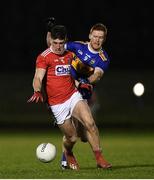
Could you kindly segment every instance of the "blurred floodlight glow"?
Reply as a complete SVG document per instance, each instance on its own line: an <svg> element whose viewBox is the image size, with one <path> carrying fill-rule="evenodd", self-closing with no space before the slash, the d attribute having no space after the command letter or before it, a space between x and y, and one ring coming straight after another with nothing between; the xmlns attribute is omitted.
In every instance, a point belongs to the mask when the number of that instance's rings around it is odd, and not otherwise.
<svg viewBox="0 0 154 180"><path fill-rule="evenodd" d="M133 92L135 95L139 97L143 95L144 93L144 89L145 91L144 86L142 83L139 82L135 84L133 88Z"/></svg>

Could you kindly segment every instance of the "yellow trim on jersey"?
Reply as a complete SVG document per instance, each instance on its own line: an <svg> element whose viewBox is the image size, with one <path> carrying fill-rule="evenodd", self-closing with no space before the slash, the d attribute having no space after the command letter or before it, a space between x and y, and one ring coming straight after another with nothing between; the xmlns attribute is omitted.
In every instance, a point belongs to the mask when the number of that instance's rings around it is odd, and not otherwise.
<svg viewBox="0 0 154 180"><path fill-rule="evenodd" d="M99 53L99 55L103 61L107 61L107 59L102 51Z"/></svg>
<svg viewBox="0 0 154 180"><path fill-rule="evenodd" d="M95 69L91 67L87 65L86 65L76 56L75 55L73 61L72 59L72 64L71 64L73 67L77 72L78 73L80 74L88 77L89 76L92 74L93 74L94 70Z"/></svg>
<svg viewBox="0 0 154 180"><path fill-rule="evenodd" d="M74 68L76 71L78 68L80 62L81 64L80 59L77 58L72 60L72 64L71 64Z"/></svg>

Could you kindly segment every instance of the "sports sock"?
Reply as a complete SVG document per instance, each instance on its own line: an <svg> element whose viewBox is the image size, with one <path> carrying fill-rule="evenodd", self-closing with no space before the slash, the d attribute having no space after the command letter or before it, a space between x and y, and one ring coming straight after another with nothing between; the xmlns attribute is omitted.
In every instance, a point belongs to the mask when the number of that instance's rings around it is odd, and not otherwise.
<svg viewBox="0 0 154 180"><path fill-rule="evenodd" d="M64 153L63 151L61 161L61 165L65 167L67 166L67 163L66 158Z"/></svg>
<svg viewBox="0 0 154 180"><path fill-rule="evenodd" d="M102 158L101 150L95 150L97 151L94 151L93 150L97 163L100 158L101 157Z"/></svg>

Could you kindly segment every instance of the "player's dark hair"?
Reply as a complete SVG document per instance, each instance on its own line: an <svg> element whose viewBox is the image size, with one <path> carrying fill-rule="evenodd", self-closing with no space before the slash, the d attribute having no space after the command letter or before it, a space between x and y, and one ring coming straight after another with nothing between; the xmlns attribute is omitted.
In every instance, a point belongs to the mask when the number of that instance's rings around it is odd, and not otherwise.
<svg viewBox="0 0 154 180"><path fill-rule="evenodd" d="M54 39L58 39L62 40L67 39L67 31L65 26L61 25L56 25L52 27L50 31L51 33L51 38Z"/></svg>
<svg viewBox="0 0 154 180"><path fill-rule="evenodd" d="M106 37L107 33L107 29L105 25L101 23L96 23L98 24L93 25L91 29L90 28L90 32L91 34L94 30L98 30L99 32L99 30L104 32Z"/></svg>
<svg viewBox="0 0 154 180"><path fill-rule="evenodd" d="M50 17L46 19L46 21L47 31L51 33L51 38L54 39L58 39L62 40L67 39L67 31L65 26L61 25L57 25L56 23L56 19L54 17Z"/></svg>

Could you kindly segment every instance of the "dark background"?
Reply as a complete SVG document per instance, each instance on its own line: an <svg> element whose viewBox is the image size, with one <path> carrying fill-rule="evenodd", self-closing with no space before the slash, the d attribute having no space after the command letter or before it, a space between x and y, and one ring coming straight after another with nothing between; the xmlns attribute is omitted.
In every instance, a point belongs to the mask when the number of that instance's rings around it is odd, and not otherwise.
<svg viewBox="0 0 154 180"><path fill-rule="evenodd" d="M145 127L153 127L154 123L154 118L153 113L154 105L153 101L154 97L154 77L153 42L154 36L153 9L153 5L152 1L119 1L97 0L93 2L85 1L53 1L49 0L39 1L5 1L1 7L1 68L0 72L1 88L0 99L1 97L0 108L0 123L1 127L14 127L23 126L25 127L50 126L50 117L44 105L28 105L26 102L33 92L32 85L32 79L34 74L35 60L37 55L46 48L46 33L45 20L47 17L54 16L59 24L66 25L69 35L69 40L88 40L88 36L89 30L93 24L100 22L104 23L108 29L108 33L107 40L104 46L111 59L111 64L103 79L97 86L97 90L100 108L97 113L98 124L108 127L134 127L136 128L140 126ZM143 96L139 98L135 97L132 91L133 85L137 82L142 82L145 86L145 92Z"/></svg>

